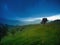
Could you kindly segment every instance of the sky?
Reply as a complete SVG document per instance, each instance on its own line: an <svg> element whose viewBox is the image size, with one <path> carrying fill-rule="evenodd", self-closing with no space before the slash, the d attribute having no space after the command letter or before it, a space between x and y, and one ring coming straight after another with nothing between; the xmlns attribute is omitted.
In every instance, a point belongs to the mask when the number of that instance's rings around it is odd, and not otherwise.
<svg viewBox="0 0 60 45"><path fill-rule="evenodd" d="M32 24L36 23L39 23L41 21L39 20L43 20L41 19L45 17L49 20L53 20L60 19L60 0L0 0L0 22L2 23L11 24L18 25L16 24L20 25L23 24L27 24L34 23Z"/></svg>

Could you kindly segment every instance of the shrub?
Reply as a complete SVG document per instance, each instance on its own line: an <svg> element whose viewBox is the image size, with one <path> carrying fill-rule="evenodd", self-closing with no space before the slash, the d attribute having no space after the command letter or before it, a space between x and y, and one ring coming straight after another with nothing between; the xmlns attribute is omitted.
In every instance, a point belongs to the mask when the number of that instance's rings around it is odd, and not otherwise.
<svg viewBox="0 0 60 45"><path fill-rule="evenodd" d="M6 36L8 31L8 27L7 24L0 24L0 41L1 41L3 37L4 39L4 36Z"/></svg>

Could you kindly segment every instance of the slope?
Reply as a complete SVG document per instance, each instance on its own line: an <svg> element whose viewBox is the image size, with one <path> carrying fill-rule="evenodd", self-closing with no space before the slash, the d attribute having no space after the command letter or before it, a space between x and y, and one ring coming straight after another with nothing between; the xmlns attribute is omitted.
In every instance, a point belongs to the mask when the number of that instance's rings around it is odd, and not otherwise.
<svg viewBox="0 0 60 45"><path fill-rule="evenodd" d="M11 34L5 37L2 41L2 45L60 45L60 23L49 23L47 24L37 24L31 25L27 25L23 26L26 27L21 31L16 32L16 34L15 35L11 35ZM20 30L20 29L19 28L19 30Z"/></svg>

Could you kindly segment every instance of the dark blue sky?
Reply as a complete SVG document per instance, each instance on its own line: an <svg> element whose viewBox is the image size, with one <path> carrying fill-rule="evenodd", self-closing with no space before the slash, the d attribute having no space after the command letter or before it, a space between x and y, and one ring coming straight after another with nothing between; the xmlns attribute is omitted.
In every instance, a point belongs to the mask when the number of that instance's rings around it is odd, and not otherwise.
<svg viewBox="0 0 60 45"><path fill-rule="evenodd" d="M44 17L44 16L52 16L52 15L60 14L60 0L0 0L0 20L2 20L2 22L9 22L9 21L5 21L5 20L14 20L15 21L15 19L17 19L17 18L34 18L34 17ZM3 19L3 20L2 19ZM0 21L1 22L1 21Z"/></svg>

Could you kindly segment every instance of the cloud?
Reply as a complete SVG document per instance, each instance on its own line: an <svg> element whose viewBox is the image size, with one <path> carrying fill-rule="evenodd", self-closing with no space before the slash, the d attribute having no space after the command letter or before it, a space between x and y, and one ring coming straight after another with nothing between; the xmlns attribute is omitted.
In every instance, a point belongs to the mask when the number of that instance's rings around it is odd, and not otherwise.
<svg viewBox="0 0 60 45"><path fill-rule="evenodd" d="M24 22L33 22L39 20L43 20L41 19L46 18L50 21L57 20L55 19L60 19L60 14L56 15L55 15L47 17L42 17L30 18L18 18L17 20Z"/></svg>
<svg viewBox="0 0 60 45"><path fill-rule="evenodd" d="M47 17L48 20L53 21L59 19L60 19L60 14L56 15L55 15Z"/></svg>
<svg viewBox="0 0 60 45"><path fill-rule="evenodd" d="M25 21L30 22L38 20L41 20L41 18L25 18L27 19L23 19L20 21Z"/></svg>

